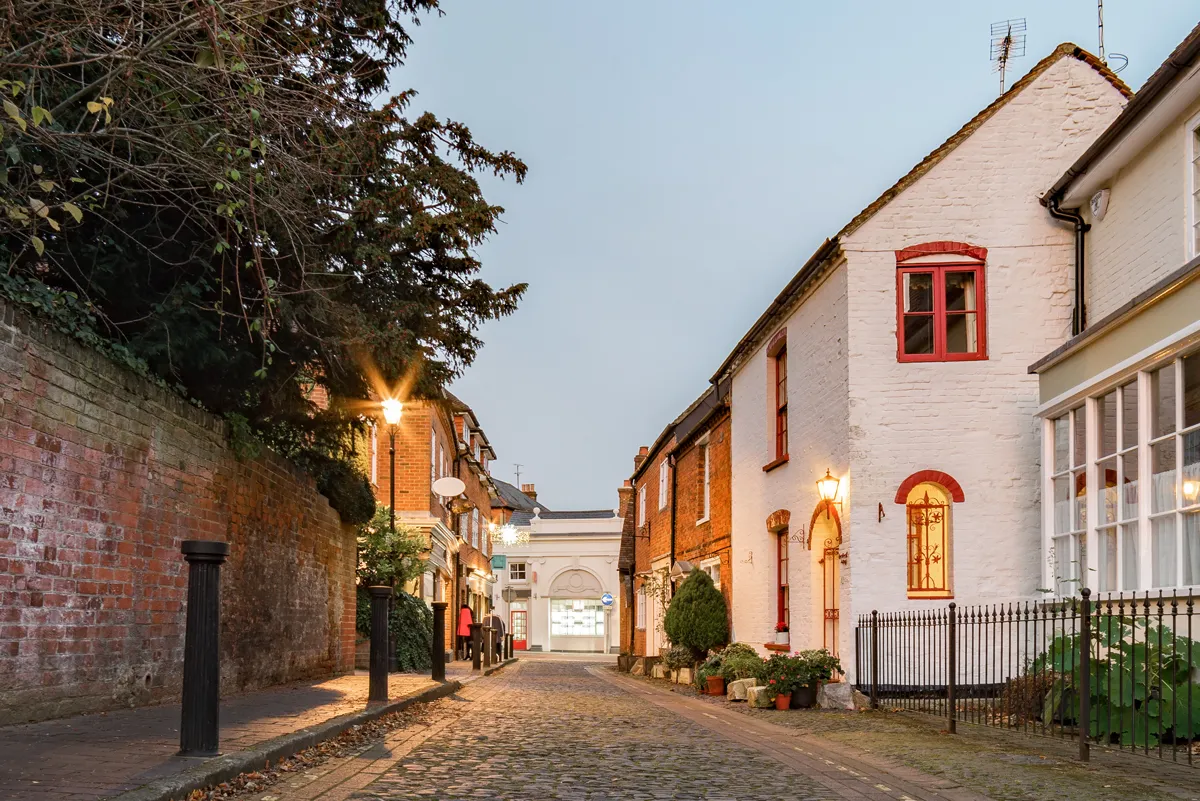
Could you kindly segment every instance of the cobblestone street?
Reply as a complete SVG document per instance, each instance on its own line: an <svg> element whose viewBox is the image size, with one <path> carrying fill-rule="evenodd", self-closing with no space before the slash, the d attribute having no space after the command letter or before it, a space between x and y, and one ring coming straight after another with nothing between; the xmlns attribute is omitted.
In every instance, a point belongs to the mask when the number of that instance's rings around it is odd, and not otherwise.
<svg viewBox="0 0 1200 801"><path fill-rule="evenodd" d="M534 661L503 673L504 688L439 735L431 738L356 798L365 799L598 799L836 799L818 783L749 748L735 744L586 671L586 666L578 662Z"/></svg>

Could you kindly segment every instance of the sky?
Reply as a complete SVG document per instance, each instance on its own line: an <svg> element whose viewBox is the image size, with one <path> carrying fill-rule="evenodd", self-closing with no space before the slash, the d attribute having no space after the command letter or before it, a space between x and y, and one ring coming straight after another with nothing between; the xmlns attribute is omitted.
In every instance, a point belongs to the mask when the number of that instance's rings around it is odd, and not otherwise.
<svg viewBox="0 0 1200 801"><path fill-rule="evenodd" d="M474 409L498 456L492 475L515 484L515 463L549 509L613 508L636 453L705 390L712 374L763 310L820 244L999 94L999 80L989 61L989 29L992 22L1025 16L1028 26L1026 56L1013 60L1009 84L1063 41L1097 52L1097 8L1094 0L849 2L663 0L443 0L445 17L427 17L415 31L408 62L393 75L392 89L416 89L415 109L464 122L483 146L514 151L530 168L524 184L483 179L486 196L506 209L498 233L477 250L492 285L530 284L517 313L481 327L484 348L451 389ZM1121 77L1137 89L1200 19L1193 0L1109 0L1104 9L1106 50L1129 56Z"/></svg>

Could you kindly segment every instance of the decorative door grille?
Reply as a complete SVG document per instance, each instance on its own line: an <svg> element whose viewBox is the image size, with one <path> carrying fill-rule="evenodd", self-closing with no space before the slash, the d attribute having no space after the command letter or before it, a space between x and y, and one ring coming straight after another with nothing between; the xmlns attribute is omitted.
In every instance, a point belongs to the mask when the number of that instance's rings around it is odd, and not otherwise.
<svg viewBox="0 0 1200 801"><path fill-rule="evenodd" d="M948 591L948 576L946 519L947 505L930 499L927 491L922 498L907 504L908 585L909 597L937 597L946 595Z"/></svg>

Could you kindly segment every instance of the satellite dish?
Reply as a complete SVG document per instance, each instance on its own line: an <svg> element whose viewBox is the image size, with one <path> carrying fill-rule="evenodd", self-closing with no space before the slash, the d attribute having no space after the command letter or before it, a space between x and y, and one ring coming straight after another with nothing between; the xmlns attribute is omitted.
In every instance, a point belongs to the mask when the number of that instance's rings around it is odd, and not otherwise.
<svg viewBox="0 0 1200 801"><path fill-rule="evenodd" d="M434 493L443 497L453 497L462 494L465 490L465 485L463 481L455 477L448 476L437 480L433 484L432 488Z"/></svg>

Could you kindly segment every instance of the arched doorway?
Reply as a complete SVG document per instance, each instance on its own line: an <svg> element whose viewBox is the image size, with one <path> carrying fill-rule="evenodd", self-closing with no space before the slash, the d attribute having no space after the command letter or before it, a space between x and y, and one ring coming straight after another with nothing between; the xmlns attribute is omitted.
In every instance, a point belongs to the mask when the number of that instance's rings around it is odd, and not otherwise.
<svg viewBox="0 0 1200 801"><path fill-rule="evenodd" d="M583 568L572 568L559 574L551 580L549 601L550 615L550 633L549 650L583 652L607 652L607 629L606 610L601 600L604 590L599 578L592 572Z"/></svg>
<svg viewBox="0 0 1200 801"><path fill-rule="evenodd" d="M842 536L840 520L836 508L823 502L815 509L810 522L808 545L814 556L820 581L820 618L822 622L822 647L837 655L840 632L840 568L842 564L841 544Z"/></svg>

